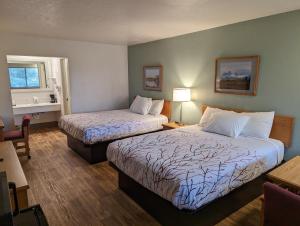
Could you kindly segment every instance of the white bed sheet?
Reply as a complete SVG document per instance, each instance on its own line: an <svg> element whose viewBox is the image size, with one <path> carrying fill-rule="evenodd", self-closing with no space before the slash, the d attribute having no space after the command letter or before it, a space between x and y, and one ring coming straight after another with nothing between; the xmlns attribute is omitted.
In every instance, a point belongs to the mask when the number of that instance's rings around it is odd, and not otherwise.
<svg viewBox="0 0 300 226"><path fill-rule="evenodd" d="M254 179L277 165L283 160L284 148L283 143L277 140L271 139L264 140L255 138L241 137L233 138L201 131L200 127L196 125L173 130L159 132L125 139L114 142L109 145L107 153L108 160L110 161L126 174L145 187L165 199L173 203L173 205L180 209L185 209L194 210L214 200L227 194L236 188Z"/></svg>
<svg viewBox="0 0 300 226"><path fill-rule="evenodd" d="M96 112L75 114L70 115L66 115L61 118L59 122L59 127L69 134L75 138L80 140L86 144L93 144L99 142L107 141L149 132L156 131L162 129L162 124L168 122L168 118L166 116L162 115L155 116L150 114L146 115L142 115L138 114L132 112L127 109L123 109L121 110L117 110Z"/></svg>

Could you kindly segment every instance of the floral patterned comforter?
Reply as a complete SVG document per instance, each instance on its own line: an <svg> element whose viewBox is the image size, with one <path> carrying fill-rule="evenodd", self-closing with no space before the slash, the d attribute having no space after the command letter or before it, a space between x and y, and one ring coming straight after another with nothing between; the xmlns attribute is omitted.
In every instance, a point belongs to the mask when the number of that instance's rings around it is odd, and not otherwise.
<svg viewBox="0 0 300 226"><path fill-rule="evenodd" d="M254 179L263 173L274 167L282 161L284 150L283 144L279 141L271 139L263 140L242 137L234 138L227 137L211 133L203 132L198 125L183 128L147 134L116 141L112 143L108 146L107 155L108 160L118 167L123 172L148 189L165 199L173 203L173 205L180 209L184 209L195 210L204 205L216 199L225 195L236 188Z"/></svg>
<svg viewBox="0 0 300 226"><path fill-rule="evenodd" d="M154 131L162 129L162 123L168 122L167 116L161 115L156 116L150 115L142 115L131 112L127 109L122 110L102 111L100 112L84 113L68 115L62 116L59 122L59 127L66 132L75 138L80 140L87 144L92 144L103 141L112 140L135 135Z"/></svg>

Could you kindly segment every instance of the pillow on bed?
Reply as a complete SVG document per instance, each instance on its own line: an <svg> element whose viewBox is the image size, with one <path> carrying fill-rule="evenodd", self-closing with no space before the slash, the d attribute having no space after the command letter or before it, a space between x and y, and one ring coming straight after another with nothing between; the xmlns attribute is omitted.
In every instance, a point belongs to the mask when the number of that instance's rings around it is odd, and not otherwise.
<svg viewBox="0 0 300 226"><path fill-rule="evenodd" d="M250 137L260 138L265 139L269 138L273 123L275 111L271 112L259 112L241 113L241 115L249 116L250 118L248 122L241 133L241 136Z"/></svg>
<svg viewBox="0 0 300 226"><path fill-rule="evenodd" d="M218 108L207 107L202 116L200 122L200 126L204 126L204 124L206 124L209 120L212 114L219 112L234 112L232 111L223 110Z"/></svg>
<svg viewBox="0 0 300 226"><path fill-rule="evenodd" d="M158 114L159 116L163 108L164 104L164 100L152 100L152 105L150 109L149 114L157 116Z"/></svg>
<svg viewBox="0 0 300 226"><path fill-rule="evenodd" d="M130 107L130 111L134 112L135 113L144 115L148 114L152 104L152 98L148 98L139 96L136 96L135 100L133 102Z"/></svg>
<svg viewBox="0 0 300 226"><path fill-rule="evenodd" d="M210 115L205 123L202 123L202 130L207 132L220 134L223 135L236 138L237 137L238 137L250 118L249 116L242 115L238 113L227 111L215 112Z"/></svg>

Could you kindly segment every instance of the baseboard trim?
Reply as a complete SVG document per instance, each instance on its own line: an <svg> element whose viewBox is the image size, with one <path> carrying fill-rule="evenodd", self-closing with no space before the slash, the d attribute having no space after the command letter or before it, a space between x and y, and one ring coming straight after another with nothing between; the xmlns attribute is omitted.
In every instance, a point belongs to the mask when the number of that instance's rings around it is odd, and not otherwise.
<svg viewBox="0 0 300 226"><path fill-rule="evenodd" d="M54 122L48 122L40 123L32 124L30 125L30 129L36 129L45 128L49 128L58 127L58 122L56 121L52 121Z"/></svg>

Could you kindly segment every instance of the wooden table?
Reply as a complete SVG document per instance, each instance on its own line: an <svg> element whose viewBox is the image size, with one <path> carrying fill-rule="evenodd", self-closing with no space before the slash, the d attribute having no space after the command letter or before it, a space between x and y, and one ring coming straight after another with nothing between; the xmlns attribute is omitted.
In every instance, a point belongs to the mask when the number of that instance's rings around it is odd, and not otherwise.
<svg viewBox="0 0 300 226"><path fill-rule="evenodd" d="M0 172L5 171L7 175L8 182L12 182L16 183L18 201L19 205L19 208L24 208L28 207L28 198L27 191L29 188L29 186L20 163L15 149L12 142L10 141L3 141L5 142L0 142L0 159L3 159L3 161L0 161ZM13 200L13 196L12 193L10 196L12 207L14 202Z"/></svg>
<svg viewBox="0 0 300 226"><path fill-rule="evenodd" d="M284 187L287 187L291 189L296 191L300 191L300 156L295 157L274 170L267 174L267 178L271 181L275 183Z"/></svg>
<svg viewBox="0 0 300 226"><path fill-rule="evenodd" d="M0 116L0 142L3 141L4 141L3 131L4 127L4 124L2 119Z"/></svg>

